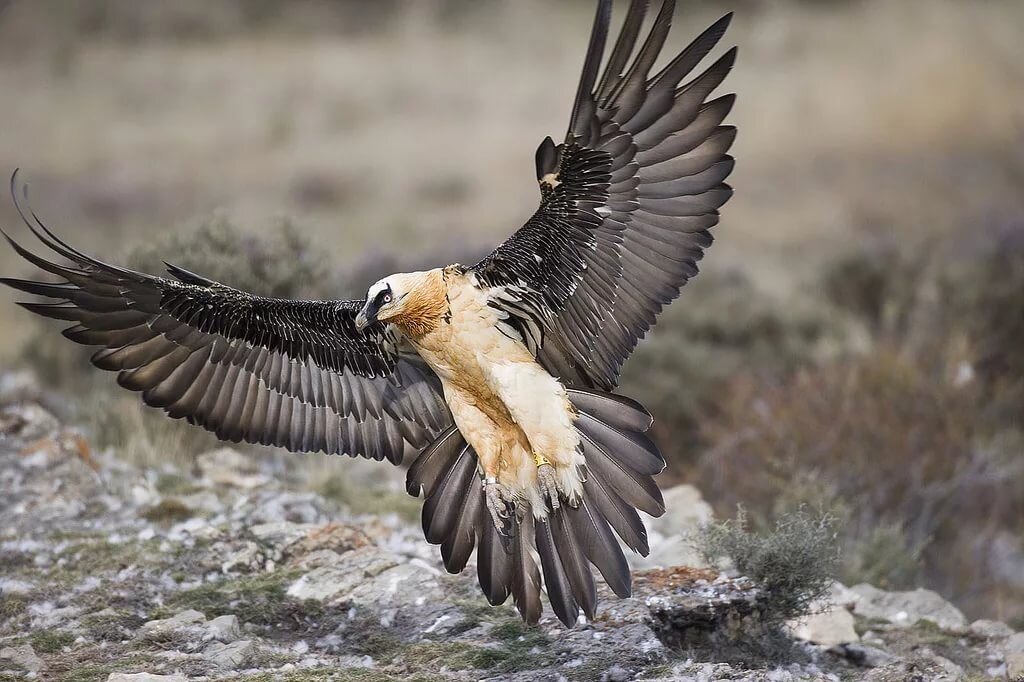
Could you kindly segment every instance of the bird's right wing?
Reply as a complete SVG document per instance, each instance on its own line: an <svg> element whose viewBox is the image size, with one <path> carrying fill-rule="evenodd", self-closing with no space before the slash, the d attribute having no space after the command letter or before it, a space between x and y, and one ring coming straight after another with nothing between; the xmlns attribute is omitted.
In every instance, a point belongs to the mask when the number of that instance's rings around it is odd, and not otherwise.
<svg viewBox="0 0 1024 682"><path fill-rule="evenodd" d="M12 193L24 221L42 243L71 262L70 267L53 263L23 248L4 232L9 243L23 258L63 281L49 282L2 278L4 284L57 302L20 304L41 316L74 322L63 334L78 343L100 347L91 360L99 368L117 372L119 385L141 393L145 403L214 432L221 439L281 446L293 451L338 453L400 463L408 446L420 450L452 423L435 374L384 326L376 324L360 332L353 323L363 301L299 301L259 297L215 282L171 265L167 267L176 280L153 276L100 262L68 245L19 205L12 177Z"/></svg>

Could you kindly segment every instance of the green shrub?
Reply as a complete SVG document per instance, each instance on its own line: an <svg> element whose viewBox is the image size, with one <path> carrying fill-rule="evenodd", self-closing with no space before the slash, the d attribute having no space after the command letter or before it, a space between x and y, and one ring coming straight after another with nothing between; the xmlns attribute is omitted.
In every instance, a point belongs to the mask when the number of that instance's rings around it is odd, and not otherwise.
<svg viewBox="0 0 1024 682"><path fill-rule="evenodd" d="M710 564L726 557L738 572L754 581L762 590L763 621L770 623L778 623L808 614L813 603L825 595L837 574L839 559L835 517L827 513L812 514L805 507L781 516L770 533L759 533L749 530L745 512L741 508L734 519L706 525L696 534L696 546Z"/></svg>

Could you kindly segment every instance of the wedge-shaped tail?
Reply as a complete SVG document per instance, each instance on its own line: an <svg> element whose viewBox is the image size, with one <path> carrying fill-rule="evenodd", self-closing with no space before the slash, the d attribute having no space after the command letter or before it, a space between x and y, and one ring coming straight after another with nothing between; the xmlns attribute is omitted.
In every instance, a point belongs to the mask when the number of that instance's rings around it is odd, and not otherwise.
<svg viewBox="0 0 1024 682"><path fill-rule="evenodd" d="M520 502L513 516L510 537L501 536L486 509L476 454L454 426L448 429L417 457L407 475L407 492L426 497L421 520L427 541L440 545L444 564L450 573L462 572L476 547L478 580L491 605L503 604L511 594L522 617L528 624L538 622L542 611L540 592L543 585L555 615L568 626L575 624L581 611L592 619L596 610L596 588L593 571L595 567L615 594L623 598L631 594L631 577L622 546L646 556L649 550L646 531L637 510L656 516L664 512L662 496L652 477L664 468L664 460L646 433L652 418L638 403L620 396L596 391L569 389L570 399L579 414L575 424L581 438L586 469L582 500L573 508L564 503L542 520L535 518L527 502Z"/></svg>

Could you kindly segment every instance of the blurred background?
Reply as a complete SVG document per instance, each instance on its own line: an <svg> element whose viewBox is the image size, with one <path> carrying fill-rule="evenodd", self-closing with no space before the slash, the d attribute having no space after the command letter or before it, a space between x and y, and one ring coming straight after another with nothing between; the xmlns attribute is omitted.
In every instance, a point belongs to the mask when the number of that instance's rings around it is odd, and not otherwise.
<svg viewBox="0 0 1024 682"><path fill-rule="evenodd" d="M725 10L738 11L725 43L740 45L739 63L723 90L738 92L735 197L728 205L703 269L625 368L622 391L643 401L656 417L656 436L671 461L663 482L692 481L725 518L742 505L753 523L764 525L801 504L831 511L840 521L844 582L868 581L888 590L928 586L956 602L971 618L992 617L1024 628L1024 28L1024 4L1016 0L707 0L683 3L670 43L678 49ZM532 154L543 136L563 134L594 10L590 0L291 0L11 0L0 3L0 173L22 167L40 215L72 243L109 260L155 271L167 260L256 293L284 296L358 297L373 280L392 271L477 259L520 225L537 206ZM211 445L210 437L139 407L57 333L13 306L14 294L0 296L0 359L5 369L28 368L61 398L56 407L88 432L92 441L145 462L188 458ZM287 460L313 469L309 484L337 497L354 496L345 462L321 457ZM32 271L4 248L0 272L23 277ZM25 236L9 201L0 202L0 223Z"/></svg>

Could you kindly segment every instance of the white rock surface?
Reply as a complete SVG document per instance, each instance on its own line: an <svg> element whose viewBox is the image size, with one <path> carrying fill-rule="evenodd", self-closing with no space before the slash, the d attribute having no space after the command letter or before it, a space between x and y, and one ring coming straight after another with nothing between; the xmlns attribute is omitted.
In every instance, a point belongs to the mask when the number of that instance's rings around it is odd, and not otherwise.
<svg viewBox="0 0 1024 682"><path fill-rule="evenodd" d="M958 629L966 626L966 619L958 609L933 591L920 588L912 591L898 592L885 592L867 584L859 584L850 589L859 596L854 604L854 613L865 618L883 619L897 626L911 626L923 619L930 620L945 629Z"/></svg>
<svg viewBox="0 0 1024 682"><path fill-rule="evenodd" d="M178 674L165 675L142 672L140 673L112 673L107 677L107 682L187 682L187 678L184 675Z"/></svg>

